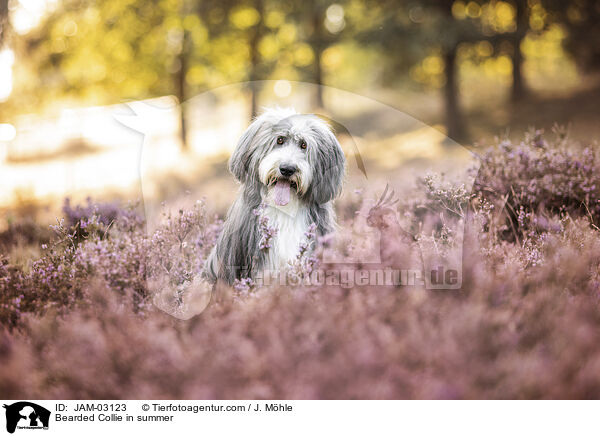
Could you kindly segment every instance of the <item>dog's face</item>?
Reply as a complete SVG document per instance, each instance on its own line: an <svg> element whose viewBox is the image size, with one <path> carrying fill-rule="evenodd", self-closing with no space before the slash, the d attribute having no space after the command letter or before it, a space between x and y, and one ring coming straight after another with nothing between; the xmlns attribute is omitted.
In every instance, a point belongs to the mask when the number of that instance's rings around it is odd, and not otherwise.
<svg viewBox="0 0 600 436"><path fill-rule="evenodd" d="M289 109L270 109L260 116L252 123L243 135L230 160L230 170L241 183L262 185L261 192L266 192L278 206L286 206L293 195L307 201L321 204L330 201L338 195L341 189L345 163L344 155L335 136L327 124L315 115L298 114Z"/></svg>

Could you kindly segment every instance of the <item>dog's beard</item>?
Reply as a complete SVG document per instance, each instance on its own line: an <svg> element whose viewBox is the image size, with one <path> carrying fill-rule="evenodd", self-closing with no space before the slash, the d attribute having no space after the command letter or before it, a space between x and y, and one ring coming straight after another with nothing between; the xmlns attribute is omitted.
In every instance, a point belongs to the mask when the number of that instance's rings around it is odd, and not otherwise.
<svg viewBox="0 0 600 436"><path fill-rule="evenodd" d="M293 160L298 169L291 177L285 177L281 175L278 168L285 152L279 151L267 155L262 161L259 166L259 176L261 181L267 188L270 197L277 206L286 206L291 200L294 195L299 196L304 193L308 187L311 177L309 164L305 159L299 159ZM290 156L285 156L288 160Z"/></svg>
<svg viewBox="0 0 600 436"><path fill-rule="evenodd" d="M288 178L272 176L267 185L269 190L272 190L272 198L275 204L279 206L286 206L290 201L292 195L297 195L299 192L299 185L296 180L299 180L296 178L288 179Z"/></svg>

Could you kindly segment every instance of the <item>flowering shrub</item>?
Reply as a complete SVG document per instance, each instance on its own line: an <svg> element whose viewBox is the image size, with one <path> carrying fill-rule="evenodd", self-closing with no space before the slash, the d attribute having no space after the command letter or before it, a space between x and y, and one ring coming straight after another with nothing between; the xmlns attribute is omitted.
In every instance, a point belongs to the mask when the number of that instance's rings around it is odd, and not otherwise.
<svg viewBox="0 0 600 436"><path fill-rule="evenodd" d="M582 147L567 140L560 130L556 132L558 137L554 143L550 143L545 140L541 131L534 131L525 136L525 140L518 144L514 144L507 140L500 143L498 147L488 150L481 158L481 166L475 181L474 193L494 203L504 214L508 221L508 226L504 231L504 238L515 239L532 230L545 231L558 229L557 222L552 220L552 216L567 214L574 217L588 216L594 226L600 225L600 157L597 149L590 146Z"/></svg>
<svg viewBox="0 0 600 436"><path fill-rule="evenodd" d="M74 233L72 238L74 243L78 243L82 240L88 237L90 231L96 230L99 237L103 237L113 223L119 218L131 221L135 225L141 225L143 220L141 216L136 212L135 207L122 208L118 202L102 203L94 203L88 196L86 206L80 205L72 206L69 198L65 199L62 209L65 221L63 224L66 229L70 229Z"/></svg>
<svg viewBox="0 0 600 436"><path fill-rule="evenodd" d="M385 242L381 254L390 265L419 245L426 258L431 251L463 264L461 290L432 291L388 285L357 285L348 289L338 285L273 287L257 292L251 280L239 281L233 291L218 283L217 296L204 313L188 321L178 321L149 304L153 280L164 278L173 290L173 305L188 290L220 231L221 221L208 218L201 203L191 209L165 214L163 223L149 235L130 208L119 208L110 218L98 207L70 208L54 228L55 236L29 265L18 266L5 256L0 259L0 390L7 398L227 398L600 398L600 240L596 151L577 147L563 138L554 145L537 132L518 145L504 143L486 153L472 193L432 175L419 183L420 195L400 205L390 200L366 215L367 226L379 229ZM310 229L296 260L290 263L290 272L302 278L316 267L321 244ZM340 204L340 216L354 216L355 204ZM453 224L462 220L467 230L462 240L453 230ZM265 221L264 233L274 234ZM451 249L463 245L462 253Z"/></svg>
<svg viewBox="0 0 600 436"><path fill-rule="evenodd" d="M218 219L210 222L206 217L203 203L197 202L192 209L188 211L181 209L174 215L169 212L163 214L163 222L154 232L149 241L147 261L147 277L149 290L155 294L160 294L160 302L159 307L171 314L181 316L189 310L187 300L191 293L198 290L200 284L200 278L204 263L216 241L221 228L222 222ZM154 304L159 304L157 299Z"/></svg>
<svg viewBox="0 0 600 436"><path fill-rule="evenodd" d="M42 245L43 256L32 261L28 269L16 266L9 266L7 259L3 259L0 271L0 322L10 327L16 327L23 313L43 314L52 309L63 314L75 306L89 304L84 291L88 281L100 278L114 292L122 296L129 296L134 299L137 310L146 308L151 291L148 287L148 280L167 277L175 290L184 286L201 270L204 259L214 244L220 228L220 220L207 221L203 206L200 202L190 211L180 211L176 217L165 213L165 222L151 235L147 235L142 218L136 211L137 205L129 205L116 211L110 206L95 205L88 201L88 206L71 208L69 202L64 203L67 219L62 219L52 226L55 236L50 243ZM108 210L109 215L101 216L103 210Z"/></svg>

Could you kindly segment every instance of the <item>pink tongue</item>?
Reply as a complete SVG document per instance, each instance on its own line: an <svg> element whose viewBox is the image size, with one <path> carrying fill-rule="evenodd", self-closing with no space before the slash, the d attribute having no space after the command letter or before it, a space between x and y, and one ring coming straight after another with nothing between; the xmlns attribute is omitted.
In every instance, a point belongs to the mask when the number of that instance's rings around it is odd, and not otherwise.
<svg viewBox="0 0 600 436"><path fill-rule="evenodd" d="M288 204L290 200L290 182L286 180L278 180L275 185L274 190L274 200L276 204L280 206L284 206Z"/></svg>

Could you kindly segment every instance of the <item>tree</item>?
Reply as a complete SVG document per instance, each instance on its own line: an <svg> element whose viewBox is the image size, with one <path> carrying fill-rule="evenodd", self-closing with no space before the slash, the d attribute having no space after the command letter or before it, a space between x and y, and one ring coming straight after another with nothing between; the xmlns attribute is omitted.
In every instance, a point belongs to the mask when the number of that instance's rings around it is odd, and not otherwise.
<svg viewBox="0 0 600 436"><path fill-rule="evenodd" d="M192 43L190 34L190 30L185 27L185 18L190 15L189 6L185 0L182 0L180 7L180 15L182 19L181 27L179 30L180 40L177 57L175 59L173 70L174 71L175 93L181 106L180 115L180 136L182 145L184 149L188 149L187 126L186 112L184 109L184 103L188 100L187 83L187 76L189 69L190 59L192 51Z"/></svg>
<svg viewBox="0 0 600 436"><path fill-rule="evenodd" d="M325 41L324 16L323 9L319 8L317 4L313 4L313 8L309 8L312 12L312 35L309 39L309 42L313 49L314 53L314 82L317 86L315 93L315 99L314 106L322 109L324 106L322 87L323 83L323 74L321 61L323 52L327 45Z"/></svg>
<svg viewBox="0 0 600 436"><path fill-rule="evenodd" d="M361 41L378 46L388 57L388 64L396 71L408 71L411 67L420 62L432 52L437 51L443 61L444 76L443 95L445 106L445 120L448 136L458 141L466 139L467 133L466 127L460 104L457 73L457 50L460 43L483 38L475 20L461 20L454 18L452 10L454 0L423 0L410 4L397 0L390 0L386 2L372 2L382 8L382 19L378 26L362 32L358 37Z"/></svg>
<svg viewBox="0 0 600 436"><path fill-rule="evenodd" d="M565 42L565 48L574 58L580 67L585 71L596 71L600 70L600 28L598 24L600 21L600 2L596 0L580 0L575 2L571 2L556 0L542 0L541 4L549 13L548 22L554 22L563 25L566 29L568 35Z"/></svg>
<svg viewBox="0 0 600 436"><path fill-rule="evenodd" d="M265 58L263 44L275 30L266 26L265 17L269 9L277 3L272 4L266 0L247 0L245 1L234 1L229 14L229 19L233 36L244 43L247 49L248 56L243 62L248 66L243 70L247 72L241 80L247 80L250 94L250 118L255 117L258 111L258 102L261 89L260 80L268 78L276 65L277 56L272 56L271 60Z"/></svg>
<svg viewBox="0 0 600 436"><path fill-rule="evenodd" d="M102 2L84 2L77 0L63 0L44 20L38 27L27 34L15 39L13 47L24 70L29 71L28 82L20 84L19 97L25 106L41 106L48 101L54 102L63 98L76 98L84 102L88 100L96 104L111 103L125 99L138 99L167 94L173 91L168 69L177 53L174 33L168 34L172 27L172 17L178 13L173 2L161 2L159 8L142 0L106 0Z"/></svg>
<svg viewBox="0 0 600 436"><path fill-rule="evenodd" d="M260 90L258 83L257 83L261 76L260 71L261 59L258 47L261 39L264 33L263 19L264 13L264 0L253 0L253 6L257 16L256 22L249 31L248 41L250 54L250 64L249 77L251 93L251 118L253 118L257 115L258 109L258 94Z"/></svg>
<svg viewBox="0 0 600 436"><path fill-rule="evenodd" d="M337 35L343 28L343 3L336 3L326 0L310 0L307 2L298 3L298 18L303 26L306 30L306 41L311 47L314 54L314 60L312 64L311 79L317 86L315 90L314 101L314 106L318 108L324 108L323 92L324 78L322 63L322 57L324 52L331 44L339 39ZM336 22L331 22L331 17L327 18L327 11L329 11L329 15L334 15ZM325 23L330 24L328 29Z"/></svg>
<svg viewBox="0 0 600 436"><path fill-rule="evenodd" d="M5 41L8 25L8 0L0 0L0 49Z"/></svg>
<svg viewBox="0 0 600 436"><path fill-rule="evenodd" d="M522 71L523 57L521 49L521 44L529 29L529 10L526 0L514 0L516 29L512 36L513 53L512 58L513 69L512 74L512 78L511 101L516 102L522 100L527 93Z"/></svg>
<svg viewBox="0 0 600 436"><path fill-rule="evenodd" d="M203 74L203 67L219 63L223 58L232 59L237 64L243 62L238 45L231 44L231 28L227 20L227 7L236 2L181 0L169 0L153 3L142 0L105 0L101 2L83 2L79 0L63 0L44 20L39 27L15 40L14 48L29 79L20 81L19 100L12 102L16 110L34 106L41 108L45 102L56 102L63 98L73 98L93 104L108 104L129 99L141 99L170 94L174 94L182 104L195 92L224 83L244 79L231 69L224 68ZM180 133L183 147L187 142L187 124L182 105ZM221 16L221 22L208 20L210 15Z"/></svg>
<svg viewBox="0 0 600 436"><path fill-rule="evenodd" d="M387 55L386 64L396 74L409 71L433 53L443 61L443 92L445 121L448 136L459 141L468 138L467 129L460 102L460 93L458 75L458 50L461 45L477 44L485 41L497 50L489 56L501 53L500 46L512 45L511 56L513 65L511 99L517 101L527 94L522 72L523 56L520 47L523 40L530 30L529 21L530 6L526 0L487 1L421 0L409 3L398 0L389 0L382 2L372 0L369 4L373 8L382 7L380 23L359 33L358 39L366 44L378 46ZM499 9L503 12L504 20L498 20L497 13Z"/></svg>
<svg viewBox="0 0 600 436"><path fill-rule="evenodd" d="M445 80L444 89L445 113L447 132L448 136L458 141L465 139L467 135L466 125L459 102L459 94L457 72L457 52L458 44L466 39L467 31L460 28L452 14L452 0L435 2L441 10L441 22L446 25L449 30L445 38L442 42L442 56L444 63ZM473 31L469 26L468 30ZM432 4L428 5L431 9Z"/></svg>

